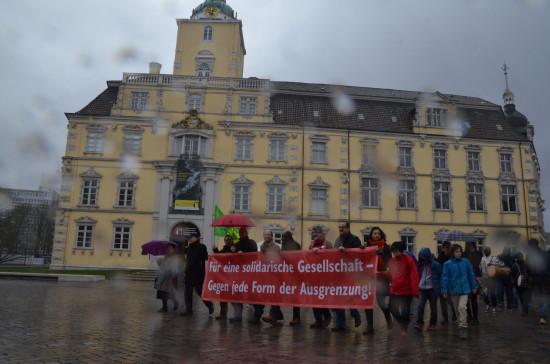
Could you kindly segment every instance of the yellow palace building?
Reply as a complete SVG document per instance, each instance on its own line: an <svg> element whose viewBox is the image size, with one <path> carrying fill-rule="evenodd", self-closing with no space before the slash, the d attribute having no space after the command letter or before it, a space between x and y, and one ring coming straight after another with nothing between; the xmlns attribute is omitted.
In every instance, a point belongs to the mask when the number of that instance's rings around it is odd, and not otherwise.
<svg viewBox="0 0 550 364"><path fill-rule="evenodd" d="M502 107L476 97L351 86L272 81L267 79L243 78L243 61L246 53L241 22L224 0L206 0L193 10L190 19L177 19L178 34L172 74L161 73L161 64L150 63L150 73L124 73L121 80L107 82L107 88L79 112L67 113L68 125L66 152L63 158L60 206L57 216L51 268L154 268L157 258L141 255L141 245L153 239L183 242L191 232L199 233L208 247L219 240L211 227L216 205L225 213L241 213L251 218L257 226L249 231L252 239L261 240L263 228L273 229L276 239L287 229L308 249L312 225L323 224L331 241L337 239L337 220L350 220L353 233L364 238L373 226L381 226L390 242L403 239L414 253L424 246L436 250L435 234L445 230L460 230L474 234L483 245L502 239L517 245L532 237L544 240L539 165L533 143L533 126L515 109L513 93L506 87Z"/></svg>

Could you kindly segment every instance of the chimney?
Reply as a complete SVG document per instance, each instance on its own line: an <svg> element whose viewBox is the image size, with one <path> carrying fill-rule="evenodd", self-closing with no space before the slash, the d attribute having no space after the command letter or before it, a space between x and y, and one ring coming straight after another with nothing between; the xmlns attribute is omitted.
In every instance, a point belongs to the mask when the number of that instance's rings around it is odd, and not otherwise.
<svg viewBox="0 0 550 364"><path fill-rule="evenodd" d="M160 71L162 66L160 63L154 62L150 62L149 65L149 73L152 74L160 74Z"/></svg>

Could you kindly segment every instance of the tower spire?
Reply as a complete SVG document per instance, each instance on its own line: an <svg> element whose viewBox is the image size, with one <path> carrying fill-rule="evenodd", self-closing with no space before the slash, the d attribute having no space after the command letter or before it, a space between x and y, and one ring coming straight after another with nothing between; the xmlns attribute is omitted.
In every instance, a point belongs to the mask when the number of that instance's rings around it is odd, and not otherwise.
<svg viewBox="0 0 550 364"><path fill-rule="evenodd" d="M501 68L504 71L506 88L504 93L503 95L504 105L515 104L514 97L514 93L509 90L508 81L508 72L509 68L505 62Z"/></svg>

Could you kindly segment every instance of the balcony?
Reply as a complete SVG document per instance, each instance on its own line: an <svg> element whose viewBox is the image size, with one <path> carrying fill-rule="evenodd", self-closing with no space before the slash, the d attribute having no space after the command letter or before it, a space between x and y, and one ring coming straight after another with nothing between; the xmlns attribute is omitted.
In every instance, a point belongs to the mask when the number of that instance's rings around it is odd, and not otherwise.
<svg viewBox="0 0 550 364"><path fill-rule="evenodd" d="M187 76L160 74L138 73L123 73L123 78L122 83L126 85L160 86L177 87L185 88L186 87L198 87L241 90L269 91L270 81L266 79L253 79L231 78L208 77L192 76Z"/></svg>

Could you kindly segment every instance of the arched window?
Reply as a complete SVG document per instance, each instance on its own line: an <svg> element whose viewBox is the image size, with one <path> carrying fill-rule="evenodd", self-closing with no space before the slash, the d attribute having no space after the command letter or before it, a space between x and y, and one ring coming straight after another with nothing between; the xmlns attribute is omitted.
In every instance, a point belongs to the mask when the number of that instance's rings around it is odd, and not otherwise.
<svg viewBox="0 0 550 364"><path fill-rule="evenodd" d="M203 41L211 41L213 37L213 30L212 26L208 25L204 27L203 36Z"/></svg>

